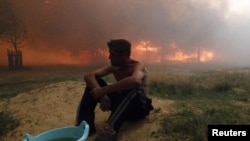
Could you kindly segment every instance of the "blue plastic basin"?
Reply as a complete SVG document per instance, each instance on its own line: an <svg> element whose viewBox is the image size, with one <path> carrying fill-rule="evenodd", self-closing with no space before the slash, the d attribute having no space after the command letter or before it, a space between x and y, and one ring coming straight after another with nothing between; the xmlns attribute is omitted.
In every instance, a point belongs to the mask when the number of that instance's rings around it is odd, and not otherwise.
<svg viewBox="0 0 250 141"><path fill-rule="evenodd" d="M34 137L28 133L24 135L22 141L86 141L87 138L89 133L89 126L87 122L83 120L79 126L73 126L58 128L47 131L40 134Z"/></svg>

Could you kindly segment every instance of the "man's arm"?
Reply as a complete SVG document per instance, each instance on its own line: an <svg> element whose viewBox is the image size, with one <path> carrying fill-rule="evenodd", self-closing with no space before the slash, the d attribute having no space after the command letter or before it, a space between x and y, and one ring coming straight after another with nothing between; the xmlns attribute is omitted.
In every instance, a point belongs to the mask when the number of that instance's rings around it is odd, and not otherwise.
<svg viewBox="0 0 250 141"><path fill-rule="evenodd" d="M100 86L97 81L96 78L97 77L102 77L107 75L111 73L111 66L106 66L103 68L99 69L92 72L90 72L84 75L84 79L87 85L90 89L93 89L98 87L99 88Z"/></svg>
<svg viewBox="0 0 250 141"><path fill-rule="evenodd" d="M101 98L106 94L115 92L123 90L133 89L142 84L142 80L144 76L144 66L141 64L139 64L135 66L135 69L132 75L121 80L113 84L105 86L106 87L100 87L93 89L93 92L96 98Z"/></svg>

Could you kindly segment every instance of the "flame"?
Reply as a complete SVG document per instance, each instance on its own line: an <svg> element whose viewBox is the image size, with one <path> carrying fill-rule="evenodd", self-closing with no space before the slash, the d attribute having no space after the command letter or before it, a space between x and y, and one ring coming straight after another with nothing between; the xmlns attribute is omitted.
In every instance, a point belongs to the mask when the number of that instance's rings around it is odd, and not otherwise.
<svg viewBox="0 0 250 141"><path fill-rule="evenodd" d="M157 47L153 47L150 43L150 41L140 41L140 43L139 44L135 46L135 50L147 51L154 52L158 52L158 48Z"/></svg>
<svg viewBox="0 0 250 141"><path fill-rule="evenodd" d="M103 49L99 48L95 50L94 53L95 56L101 56L108 57L109 55L109 53L107 49Z"/></svg>
<svg viewBox="0 0 250 141"><path fill-rule="evenodd" d="M186 52L179 48L176 42L174 42L170 43L166 50L162 47L157 47L152 44L151 43L150 41L146 41L142 40L136 45L132 51L133 57L135 57L137 59L145 61L150 63L159 62L169 61L182 62L205 62L212 61L214 58L214 53L204 48L203 49L195 50L191 52Z"/></svg>
<svg viewBox="0 0 250 141"><path fill-rule="evenodd" d="M207 62L213 60L214 56L214 53L211 51L207 51L205 50L201 52L201 55L199 61L202 62Z"/></svg>
<svg viewBox="0 0 250 141"><path fill-rule="evenodd" d="M107 48L103 49L104 48L99 48L95 50L80 50L78 54L74 54L69 50L65 49L61 49L56 51L51 48L49 48L47 44L42 43L41 42L37 48L27 48L25 47L22 49L23 53L23 58L24 64L53 64L57 63L64 64L87 65L96 62L109 62L108 57L109 53ZM214 52L210 50L205 49L204 47L198 50L194 50L190 52L186 52L179 47L174 41L167 46L161 47L153 45L150 41L146 41L142 40L133 46L132 47L131 57L137 60L139 60L145 63L164 63L165 61L184 62L208 62L214 60ZM0 58L1 56L0 64L7 64L6 52L0 52ZM1 46L3 51L8 46Z"/></svg>
<svg viewBox="0 0 250 141"><path fill-rule="evenodd" d="M177 61L181 61L185 62L193 58L197 58L198 55L194 53L189 54L185 53L181 50L176 51L173 55L174 56L170 56L166 59L168 60Z"/></svg>
<svg viewBox="0 0 250 141"><path fill-rule="evenodd" d="M212 51L204 50L203 50L199 52L185 53L184 51L180 50L176 51L171 57L171 55L167 57L167 60L175 61L186 62L195 62L197 60L200 62L207 62L213 60L214 56L214 53Z"/></svg>
<svg viewBox="0 0 250 141"><path fill-rule="evenodd" d="M141 41L133 48L132 49L132 57L138 60L151 63L158 62L160 62L159 49L159 47L156 47L151 44L150 41Z"/></svg>

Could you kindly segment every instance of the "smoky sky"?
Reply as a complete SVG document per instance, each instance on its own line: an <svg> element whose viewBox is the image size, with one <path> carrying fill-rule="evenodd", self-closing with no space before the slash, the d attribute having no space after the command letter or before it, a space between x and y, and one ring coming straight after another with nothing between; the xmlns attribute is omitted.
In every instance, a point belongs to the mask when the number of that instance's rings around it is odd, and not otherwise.
<svg viewBox="0 0 250 141"><path fill-rule="evenodd" d="M200 46L215 50L222 53L233 53L237 50L242 58L247 57L246 51L250 51L247 46L250 44L247 38L250 32L246 32L242 33L242 31L249 31L249 27L247 23L243 23L235 25L228 22L225 16L228 11L228 2L225 0L146 0L125 0L123 1L111 0L25 0L13 0L13 6L17 15L21 17L27 28L28 34L28 43L30 48L47 49L55 51L63 48L69 51L74 55L78 55L81 50L93 50L97 48L106 48L106 42L111 39L120 38L125 38L129 40L133 43L137 43L142 40L148 40L156 46L168 48L169 44L174 42L181 48L186 51L192 50Z"/></svg>

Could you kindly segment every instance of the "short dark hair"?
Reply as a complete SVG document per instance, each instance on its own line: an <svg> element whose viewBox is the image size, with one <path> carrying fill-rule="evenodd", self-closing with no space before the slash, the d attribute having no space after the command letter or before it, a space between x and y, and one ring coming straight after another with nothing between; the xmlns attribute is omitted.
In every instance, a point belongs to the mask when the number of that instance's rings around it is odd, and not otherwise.
<svg viewBox="0 0 250 141"><path fill-rule="evenodd" d="M124 53L125 51L128 55L129 57L131 53L131 43L128 41L124 39L111 39L107 44L110 50L111 49L112 49L116 52L120 54Z"/></svg>

